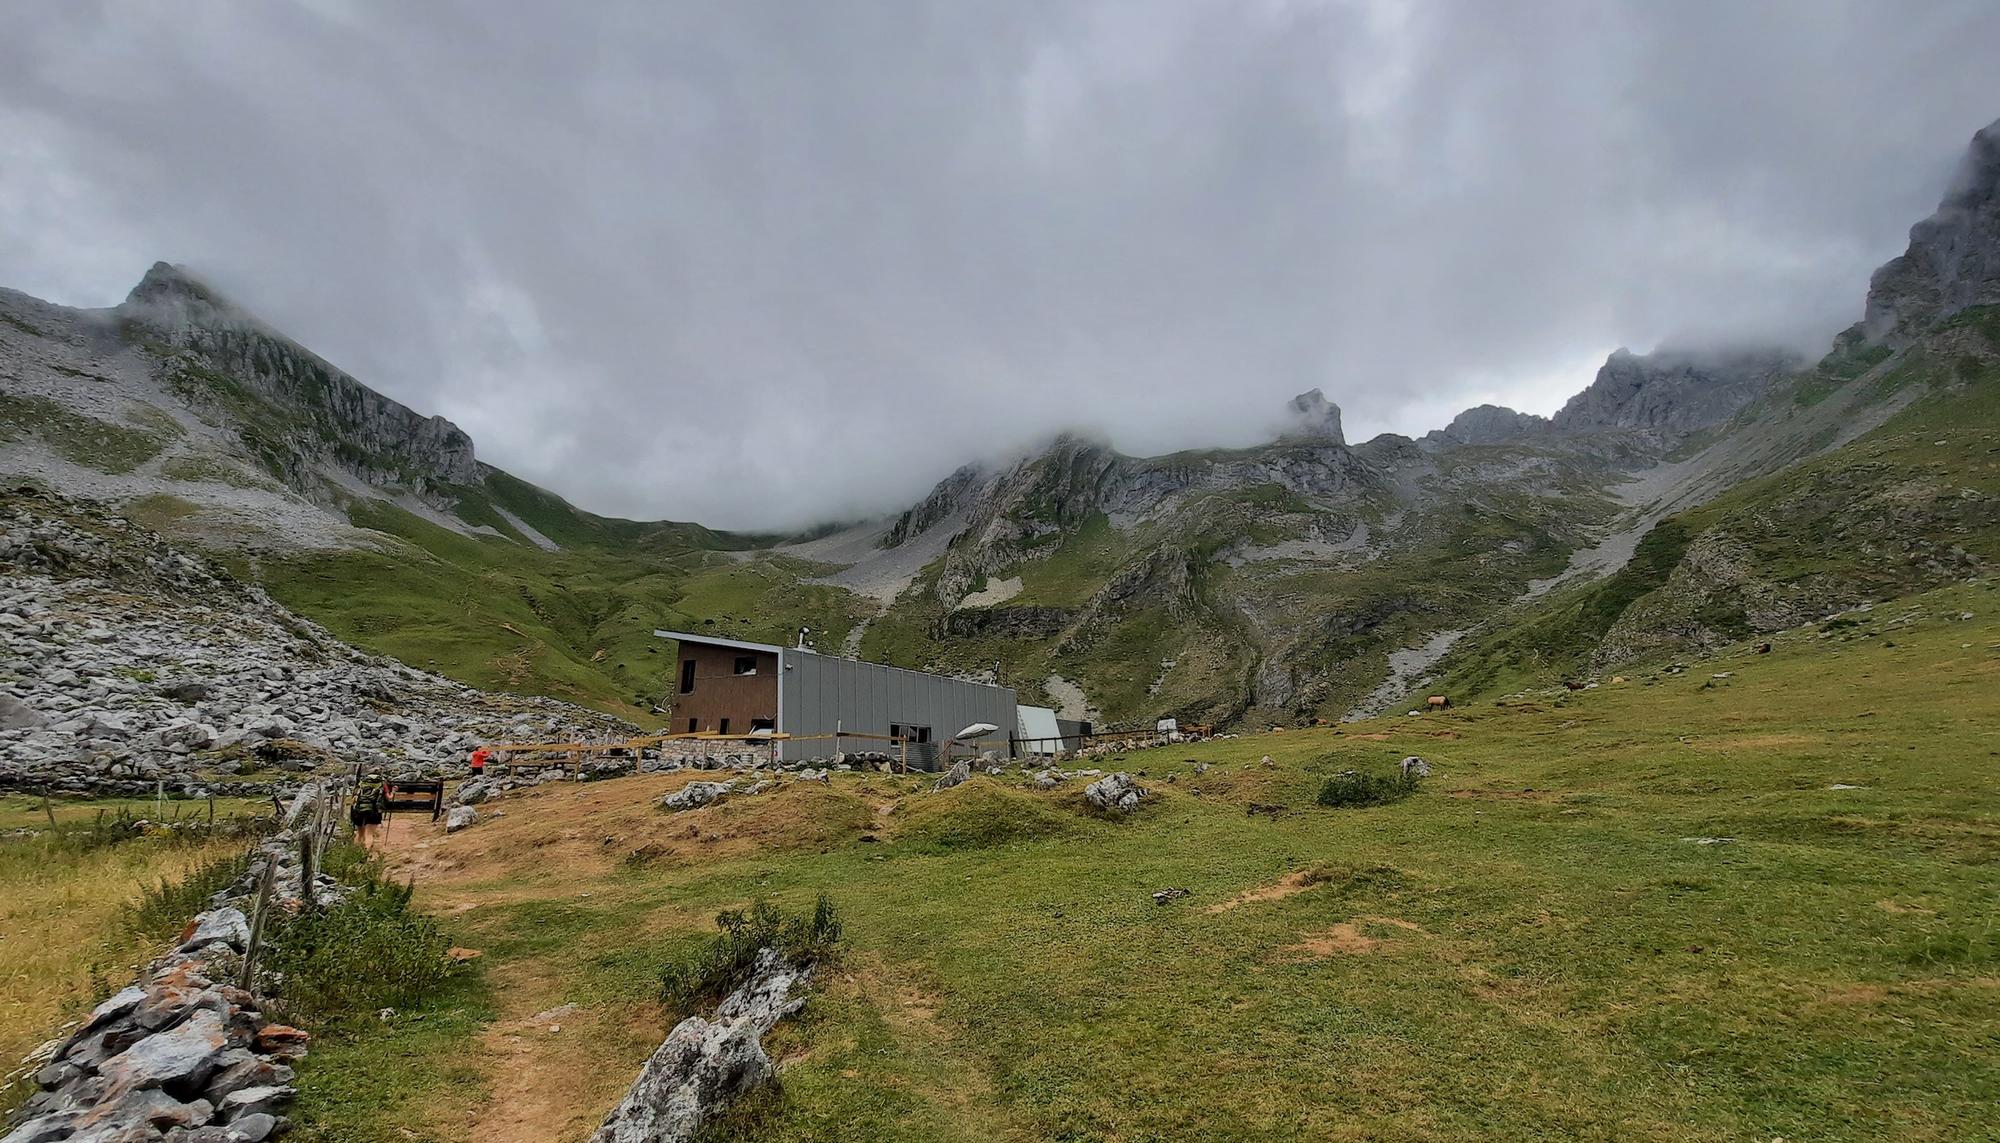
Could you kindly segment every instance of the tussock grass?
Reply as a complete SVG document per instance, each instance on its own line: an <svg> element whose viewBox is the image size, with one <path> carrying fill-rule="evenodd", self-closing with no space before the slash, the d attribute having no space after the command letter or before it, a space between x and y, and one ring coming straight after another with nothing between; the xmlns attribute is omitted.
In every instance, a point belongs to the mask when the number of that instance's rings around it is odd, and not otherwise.
<svg viewBox="0 0 2000 1143"><path fill-rule="evenodd" d="M380 1009L419 1006L446 980L452 966L447 954L452 944L436 920L412 908L413 888L383 879L379 866L356 858L358 846L335 846L325 867L356 890L336 907L305 910L279 921L272 934L272 949L263 964L281 979L279 1003L289 1019L318 1030L374 1015Z"/></svg>
<svg viewBox="0 0 2000 1143"><path fill-rule="evenodd" d="M837 955L844 929L832 901L821 893L810 912L789 914L767 900L759 899L747 910L725 909L714 919L719 933L674 958L660 972L661 1001L670 1012L686 1014L716 1002L747 981L759 950L772 947L793 962L830 964Z"/></svg>
<svg viewBox="0 0 2000 1143"><path fill-rule="evenodd" d="M248 848L234 853L224 852L180 873L178 877L165 877L143 890L138 901L131 906L127 921L136 932L158 940L166 940L179 932L193 915L207 909L214 894L228 887L242 877L249 865Z"/></svg>
<svg viewBox="0 0 2000 1143"><path fill-rule="evenodd" d="M1349 769L1329 777L1321 786L1315 800L1321 807L1342 808L1387 805L1402 801L1416 791L1418 784L1416 778L1398 773L1383 774Z"/></svg>
<svg viewBox="0 0 2000 1143"><path fill-rule="evenodd" d="M1004 786L982 776L936 795L922 795L906 800L898 810L895 827L897 841L907 846L938 851L977 849L1052 838L1075 832L1082 826L1079 814L1058 809L1047 797Z"/></svg>

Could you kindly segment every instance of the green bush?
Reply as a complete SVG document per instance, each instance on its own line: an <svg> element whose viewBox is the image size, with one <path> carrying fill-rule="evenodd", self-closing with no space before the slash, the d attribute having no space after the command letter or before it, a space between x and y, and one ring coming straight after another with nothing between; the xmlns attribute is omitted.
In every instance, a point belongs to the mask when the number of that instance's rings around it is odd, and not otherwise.
<svg viewBox="0 0 2000 1143"><path fill-rule="evenodd" d="M1329 807L1346 808L1390 804L1403 800L1417 789L1417 778L1402 774L1380 775L1350 770L1327 778L1317 797L1318 805Z"/></svg>
<svg viewBox="0 0 2000 1143"><path fill-rule="evenodd" d="M718 1001L746 981L759 949L771 946L796 963L831 961L837 954L843 928L830 898L820 894L811 913L790 915L764 899L757 900L748 911L727 909L715 918L720 932L665 966L660 973L662 1002L674 1013L684 1014Z"/></svg>
<svg viewBox="0 0 2000 1143"><path fill-rule="evenodd" d="M414 887L381 880L378 867L371 864L357 867L337 859L340 846L325 860L326 869L340 867L359 880L349 898L334 907L308 910L276 922L259 968L279 974L279 1003L287 1018L318 1029L387 1007L416 1007L445 980L451 968L449 939L433 919L411 909Z"/></svg>

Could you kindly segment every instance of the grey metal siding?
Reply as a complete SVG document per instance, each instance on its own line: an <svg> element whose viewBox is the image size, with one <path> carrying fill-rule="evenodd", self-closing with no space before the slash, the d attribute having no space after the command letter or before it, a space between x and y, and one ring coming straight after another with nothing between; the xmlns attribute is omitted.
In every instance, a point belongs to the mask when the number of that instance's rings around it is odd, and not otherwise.
<svg viewBox="0 0 2000 1143"><path fill-rule="evenodd" d="M987 722L1002 728L992 736L1000 749L1015 721L1015 692L1010 688L965 682L926 673L788 650L781 676L781 730L795 740L781 743L781 756L788 760L830 756L836 747L830 737L837 729L845 733L887 735L892 724L929 726L937 743L972 723ZM841 744L849 751L883 747L882 743L854 742Z"/></svg>

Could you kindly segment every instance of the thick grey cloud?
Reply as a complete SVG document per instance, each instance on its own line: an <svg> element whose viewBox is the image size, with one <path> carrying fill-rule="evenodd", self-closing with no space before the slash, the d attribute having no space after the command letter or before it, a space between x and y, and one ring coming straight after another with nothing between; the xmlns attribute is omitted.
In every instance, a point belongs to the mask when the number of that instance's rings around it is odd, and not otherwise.
<svg viewBox="0 0 2000 1143"><path fill-rule="evenodd" d="M2000 7L1989 0L1604 3L1075 2L530 4L102 1L17 8L0 40L0 282L73 304L109 304L156 258L185 262L361 379L472 431L483 456L603 512L769 527L901 505L959 462L1072 426L1097 426L1132 451L1257 440L1290 394L1318 385L1347 408L1350 433L1420 432L1483 399L1550 411L1617 345L1781 339L1807 347L1857 317L1868 273L1932 207L1970 133L2000 114Z"/></svg>

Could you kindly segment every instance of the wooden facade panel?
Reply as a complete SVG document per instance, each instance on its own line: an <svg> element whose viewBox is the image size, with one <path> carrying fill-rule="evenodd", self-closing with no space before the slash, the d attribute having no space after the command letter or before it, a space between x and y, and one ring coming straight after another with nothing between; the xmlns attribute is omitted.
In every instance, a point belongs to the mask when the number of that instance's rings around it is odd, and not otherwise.
<svg viewBox="0 0 2000 1143"><path fill-rule="evenodd" d="M773 652L746 650L687 641L679 644L675 694L671 706L671 729L676 732L703 731L737 734L748 733L760 719L775 727L778 711L778 656ZM690 680L690 663L692 689L682 688ZM740 668L748 664L749 674Z"/></svg>

